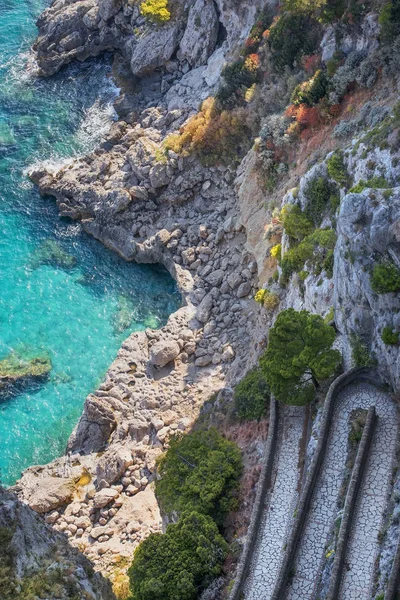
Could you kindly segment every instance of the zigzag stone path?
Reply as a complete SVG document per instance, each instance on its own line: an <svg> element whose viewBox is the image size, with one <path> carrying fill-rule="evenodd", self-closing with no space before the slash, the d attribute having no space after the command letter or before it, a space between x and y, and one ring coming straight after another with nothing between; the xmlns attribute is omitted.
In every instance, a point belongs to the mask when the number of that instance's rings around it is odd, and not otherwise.
<svg viewBox="0 0 400 600"><path fill-rule="evenodd" d="M303 429L305 412L304 408L290 407L281 407L279 415L278 440L273 468L271 489L267 498L264 518L261 525L258 537L258 544L251 569L251 573L246 583L245 594L246 600L259 600L267 598L271 595L280 564L282 549L287 537L287 528L292 516L297 498L298 469L300 445Z"/></svg>
<svg viewBox="0 0 400 600"><path fill-rule="evenodd" d="M393 464L392 460L395 454L398 428L398 414L396 405L386 393L368 384L350 384L337 398L327 450L313 498L304 531L299 546L295 563L294 576L286 595L287 600L311 600L314 596L316 584L324 556L325 546L331 525L336 513L336 504L344 472L349 425L350 413L357 408L368 408L375 404L378 420L357 507L353 522L353 528L347 551L345 572L343 578L339 600L366 600L370 597L375 558L378 548L378 534L382 521Z"/></svg>

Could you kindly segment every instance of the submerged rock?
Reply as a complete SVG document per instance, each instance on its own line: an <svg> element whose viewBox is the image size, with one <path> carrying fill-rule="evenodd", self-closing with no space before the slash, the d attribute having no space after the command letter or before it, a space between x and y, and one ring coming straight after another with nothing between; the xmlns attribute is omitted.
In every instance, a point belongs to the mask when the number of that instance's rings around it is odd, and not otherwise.
<svg viewBox="0 0 400 600"><path fill-rule="evenodd" d="M39 356L31 358L26 358L12 351L7 357L0 361L0 398L4 396L12 395L19 392L28 385L44 381L48 376L52 368L52 364L50 358L46 356Z"/></svg>
<svg viewBox="0 0 400 600"><path fill-rule="evenodd" d="M77 259L63 250L61 246L54 240L49 239L42 242L39 246L33 253L30 259L30 266L35 269L43 265L49 265L64 269L71 269L77 264Z"/></svg>
<svg viewBox="0 0 400 600"><path fill-rule="evenodd" d="M114 333L120 333L124 331L130 327L135 317L135 309L133 304L131 300L127 297L121 294L118 299L118 307L116 313L113 315L112 322Z"/></svg>

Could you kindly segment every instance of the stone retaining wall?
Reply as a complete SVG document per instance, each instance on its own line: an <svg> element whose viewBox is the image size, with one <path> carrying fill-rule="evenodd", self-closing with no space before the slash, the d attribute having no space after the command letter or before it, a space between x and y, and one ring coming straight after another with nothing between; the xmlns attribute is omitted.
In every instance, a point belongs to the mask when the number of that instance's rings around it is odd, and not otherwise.
<svg viewBox="0 0 400 600"><path fill-rule="evenodd" d="M376 422L376 414L375 407L371 405L368 414L352 472L346 497L343 515L337 542L335 554L328 593L327 600L335 600L338 598L346 553L346 549L351 530L352 520L356 505L358 493L361 485L365 466L368 458Z"/></svg>
<svg viewBox="0 0 400 600"><path fill-rule="evenodd" d="M238 564L234 585L229 595L228 600L240 600L242 596L244 585L250 568L257 542L257 536L260 526L262 518L265 499L270 485L273 463L276 450L279 413L279 409L277 401L271 396L270 407L270 415L268 435L263 457L263 463L258 484L258 488L256 497L246 538L245 546Z"/></svg>
<svg viewBox="0 0 400 600"><path fill-rule="evenodd" d="M287 543L287 550L282 562L280 570L275 586L275 588L270 600L282 600L286 587L289 575L294 563L298 544L304 529L313 493L324 458L336 399L343 389L352 383L360 381L366 381L375 385L380 382L378 374L366 368L354 368L336 378L329 388L324 405L319 438L317 448L310 469L308 477L300 497L297 511Z"/></svg>

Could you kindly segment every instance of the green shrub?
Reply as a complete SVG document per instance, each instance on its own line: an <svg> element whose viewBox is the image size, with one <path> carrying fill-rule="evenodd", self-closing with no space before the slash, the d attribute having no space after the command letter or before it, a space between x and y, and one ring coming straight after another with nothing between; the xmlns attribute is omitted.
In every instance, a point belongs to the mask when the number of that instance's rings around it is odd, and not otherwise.
<svg viewBox="0 0 400 600"><path fill-rule="evenodd" d="M317 273L322 271L325 261L328 261L326 265L331 272L333 267L333 250L336 243L336 234L334 230L330 229L317 229L310 235L297 245L287 251L284 256L281 263L282 273L286 279L291 276L294 272L301 272L307 260ZM332 251L330 256L329 251Z"/></svg>
<svg viewBox="0 0 400 600"><path fill-rule="evenodd" d="M387 326L383 328L383 329L381 337L382 341L387 345L397 345L399 341L399 332L395 332L392 327Z"/></svg>
<svg viewBox="0 0 400 600"><path fill-rule="evenodd" d="M400 271L394 264L388 261L385 261L374 265L371 281L371 286L374 291L381 294L400 291Z"/></svg>
<svg viewBox="0 0 400 600"><path fill-rule="evenodd" d="M218 524L222 523L227 513L235 507L235 494L242 469L241 454L237 446L220 435L215 428L204 431L195 432L170 439L170 447L158 462L158 472L161 477L156 483L156 495L163 511L169 515L175 512L181 515L185 510L195 511L205 514L211 515Z"/></svg>
<svg viewBox="0 0 400 600"><path fill-rule="evenodd" d="M305 13L296 13L288 12L281 15L271 27L268 40L270 45L273 64L277 69L281 69L286 66L293 67L295 62L297 62L305 55L311 55L317 50L322 36L322 28L319 22L310 15Z"/></svg>
<svg viewBox="0 0 400 600"><path fill-rule="evenodd" d="M240 59L235 62L224 67L222 74L223 83L216 95L217 101L225 108L231 108L237 105L240 101L244 99L246 91L259 80L259 62L258 55L254 54Z"/></svg>
<svg viewBox="0 0 400 600"><path fill-rule="evenodd" d="M400 34L400 0L393 0L386 3L382 6L379 17L380 30L380 34L381 38L385 41L391 41Z"/></svg>
<svg viewBox="0 0 400 600"><path fill-rule="evenodd" d="M305 310L299 311L292 309L286 309L279 314L274 325L269 331L269 341L267 349L260 359L260 365L272 392L278 400L286 404L304 405L312 399L320 381L329 377L334 373L341 359L340 352L331 348L335 338L335 332L332 326L326 324L321 316L312 314Z"/></svg>
<svg viewBox="0 0 400 600"><path fill-rule="evenodd" d="M354 364L358 367L369 367L373 366L374 362L371 356L367 345L365 342L355 335L351 336L352 357Z"/></svg>
<svg viewBox="0 0 400 600"><path fill-rule="evenodd" d="M312 232L314 228L313 224L307 216L303 212L299 206L295 204L288 204L283 207L280 216L283 226L287 235L293 240L300 241Z"/></svg>
<svg viewBox="0 0 400 600"><path fill-rule="evenodd" d="M343 155L342 151L337 151L327 160L327 168L329 176L334 180L340 185L346 187L348 183L349 176L344 162Z"/></svg>
<svg viewBox="0 0 400 600"><path fill-rule="evenodd" d="M307 81L300 84L295 88L290 101L296 106L303 104L311 107L318 103L326 94L328 89L328 80L324 71L318 70L312 78Z"/></svg>
<svg viewBox="0 0 400 600"><path fill-rule="evenodd" d="M313 222L316 227L320 225L327 208L330 207L330 200L335 191L335 187L330 184L330 182L323 177L318 177L311 180L308 184L304 192L307 200L307 204L305 209L305 213L309 220Z"/></svg>
<svg viewBox="0 0 400 600"><path fill-rule="evenodd" d="M142 15L149 19L149 20L159 24L164 23L170 20L171 14L168 8L168 0L143 0L140 6L140 11Z"/></svg>
<svg viewBox="0 0 400 600"><path fill-rule="evenodd" d="M379 189L387 189L390 187L388 183L383 176L377 176L365 181L366 180L361 180L354 186L350 189L350 192L355 193L361 193L364 189L368 188Z"/></svg>
<svg viewBox="0 0 400 600"><path fill-rule="evenodd" d="M228 550L227 544L219 533L216 525L210 517L196 512L185 513L177 524L170 524L165 534L153 533L139 545L135 552L132 564L128 572L130 583L132 600L196 600L213 579L221 573L223 562Z"/></svg>
<svg viewBox="0 0 400 600"><path fill-rule="evenodd" d="M237 415L242 420L259 420L267 413L270 396L267 382L260 368L256 367L249 371L238 384L235 389L234 398Z"/></svg>

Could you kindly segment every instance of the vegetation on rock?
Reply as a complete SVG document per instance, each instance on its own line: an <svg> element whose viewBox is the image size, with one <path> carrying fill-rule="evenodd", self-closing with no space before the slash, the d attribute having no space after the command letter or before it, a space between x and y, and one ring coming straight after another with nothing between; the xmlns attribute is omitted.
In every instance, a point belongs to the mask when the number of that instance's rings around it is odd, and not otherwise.
<svg viewBox="0 0 400 600"><path fill-rule="evenodd" d="M337 190L323 177L318 177L311 180L308 184L304 192L307 200L307 204L305 210L305 215L313 222L316 227L320 225L327 210L331 209L333 203L335 203L335 194L337 194Z"/></svg>
<svg viewBox="0 0 400 600"><path fill-rule="evenodd" d="M270 45L272 58L273 63L276 69L281 69L287 66L292 68L295 62L299 60L303 56L312 54L317 50L322 34L322 28L320 24L310 13L302 12L284 12L281 16L276 19L269 31L268 41Z"/></svg>
<svg viewBox="0 0 400 600"><path fill-rule="evenodd" d="M290 239L299 242L306 236L312 233L314 226L310 219L306 216L298 205L294 204L287 204L282 208L281 215L281 219L286 233Z"/></svg>
<svg viewBox="0 0 400 600"><path fill-rule="evenodd" d="M221 573L222 565L228 549L227 544L219 533L218 528L211 517L197 512L186 512L178 523L169 525L165 534L154 533L141 543L135 552L133 562L129 570L132 600L195 600L211 581Z"/></svg>
<svg viewBox="0 0 400 600"><path fill-rule="evenodd" d="M387 345L397 345L399 342L399 332L394 331L392 327L388 326L387 326L383 328L383 329L381 337L382 341Z"/></svg>
<svg viewBox="0 0 400 600"><path fill-rule="evenodd" d="M178 134L171 134L165 141L165 148L185 157L193 154L197 155L204 165L212 165L219 162L228 163L238 159L243 156L250 144L250 130L246 124L242 109L228 110L221 110L216 100L211 97L204 101L199 112L189 119L180 130Z"/></svg>
<svg viewBox="0 0 400 600"><path fill-rule="evenodd" d="M392 262L384 261L374 265L371 280L371 288L377 293L382 294L400 291L400 271Z"/></svg>
<svg viewBox="0 0 400 600"><path fill-rule="evenodd" d="M273 394L280 401L287 404L303 405L312 400L316 389L321 381L333 375L339 365L341 358L340 352L331 348L335 338L335 332L332 326L326 324L320 315L312 314L305 310L298 312L291 308L281 312L269 334L269 341L267 349L260 359L260 364Z"/></svg>
<svg viewBox="0 0 400 600"><path fill-rule="evenodd" d="M344 163L343 154L341 151L335 151L332 155L327 161L327 167L328 173L331 179L335 180L338 184L343 186L347 186L349 179L346 167Z"/></svg>
<svg viewBox="0 0 400 600"><path fill-rule="evenodd" d="M285 254L281 262L282 272L284 279L288 279L293 273L302 271L306 261L313 267L315 273L319 274L324 268L331 279L333 272L333 252L336 242L336 232L332 229L317 229L311 234L307 236L298 244L288 250Z"/></svg>
<svg viewBox="0 0 400 600"><path fill-rule="evenodd" d="M170 20L171 14L168 8L168 0L143 0L140 5L140 13L151 21L161 24L166 22Z"/></svg>
<svg viewBox="0 0 400 600"><path fill-rule="evenodd" d="M180 437L176 436L171 439L169 449L158 461L158 472L161 478L156 483L156 494L163 511L170 515L175 512L181 514L188 509L212 516L217 523L221 525L228 512L234 508L236 503L235 494L242 469L241 454L237 446L222 436L215 428L204 431L194 432Z"/></svg>
<svg viewBox="0 0 400 600"><path fill-rule="evenodd" d="M255 301L263 305L266 309L272 310L278 306L280 301L279 296L267 289L261 289L256 293L255 297Z"/></svg>
<svg viewBox="0 0 400 600"><path fill-rule="evenodd" d="M255 367L248 372L242 379L235 388L234 397L236 412L240 420L259 420L267 413L270 396L268 384L264 374L259 367Z"/></svg>

